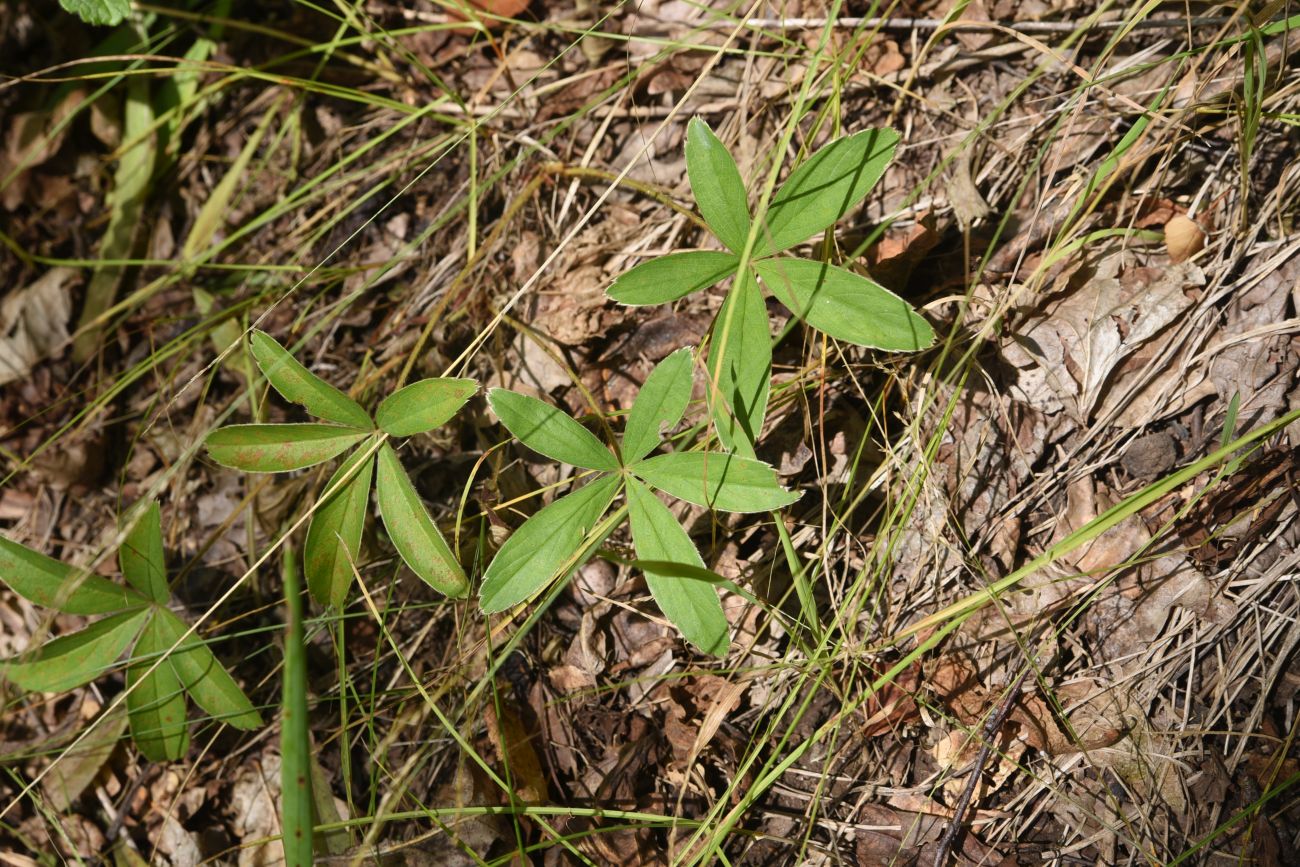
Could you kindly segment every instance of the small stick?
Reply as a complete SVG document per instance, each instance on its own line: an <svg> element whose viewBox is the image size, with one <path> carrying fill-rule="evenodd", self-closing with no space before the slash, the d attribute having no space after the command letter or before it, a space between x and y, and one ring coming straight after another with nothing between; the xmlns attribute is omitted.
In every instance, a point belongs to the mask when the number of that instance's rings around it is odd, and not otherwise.
<svg viewBox="0 0 1300 867"><path fill-rule="evenodd" d="M997 734L1015 702L1019 696L1024 683L1031 670L1027 668L1016 681L997 710L988 720L983 730L983 742L973 765L970 777L955 807L952 819L941 840L933 863L935 867L946 867L951 850L962 828L965 816L977 788Z"/></svg>

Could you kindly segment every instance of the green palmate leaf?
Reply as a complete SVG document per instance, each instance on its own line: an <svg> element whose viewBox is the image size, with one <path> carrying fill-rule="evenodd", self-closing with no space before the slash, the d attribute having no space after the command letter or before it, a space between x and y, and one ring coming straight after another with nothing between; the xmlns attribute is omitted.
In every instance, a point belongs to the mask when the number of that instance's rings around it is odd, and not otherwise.
<svg viewBox="0 0 1300 867"><path fill-rule="evenodd" d="M87 23L94 25L117 25L130 14L130 0L60 0L60 5L67 11L76 15Z"/></svg>
<svg viewBox="0 0 1300 867"><path fill-rule="evenodd" d="M143 515L131 529L118 552L119 563L125 578L133 587L152 601L164 605L170 595L166 576L159 504L155 501L151 503Z"/></svg>
<svg viewBox="0 0 1300 867"><path fill-rule="evenodd" d="M833 141L816 152L794 171L774 196L768 209L758 247L759 255L770 255L793 246L830 227L866 196L875 185L893 156L899 135L891 129L871 129Z"/></svg>
<svg viewBox="0 0 1300 867"><path fill-rule="evenodd" d="M153 617L146 625L135 648L132 662L127 669L127 704L132 735L142 754L152 761L174 761L183 756L188 747L188 735L185 697L179 679L168 660L159 661L159 656L170 648L172 643L163 639L158 626L158 617Z"/></svg>
<svg viewBox="0 0 1300 867"><path fill-rule="evenodd" d="M744 183L732 155L702 119L695 117L688 124L685 154L691 188L702 216L712 231L730 250L740 253L747 241L751 223Z"/></svg>
<svg viewBox="0 0 1300 867"><path fill-rule="evenodd" d="M709 350L708 370L713 382L710 393L716 428L724 446L751 456L757 437L761 431L770 389L771 357L771 340L767 312L760 289L751 274L739 280L725 300L716 317Z"/></svg>
<svg viewBox="0 0 1300 867"><path fill-rule="evenodd" d="M706 653L718 656L724 655L728 645L728 624L720 603L717 591L713 585L692 576L706 568L690 538L669 509L644 485L634 479L626 485L629 516L635 550L645 572L647 583L660 609L691 643Z"/></svg>
<svg viewBox="0 0 1300 867"><path fill-rule="evenodd" d="M147 600L134 591L97 576L76 569L0 536L0 579L16 593L31 602L69 614L88 615L108 613L146 604Z"/></svg>
<svg viewBox="0 0 1300 867"><path fill-rule="evenodd" d="M0 673L24 689L37 692L57 692L69 690L87 683L112 666L140 632L148 615L148 609L135 609L102 619L75 633L57 638L15 661L7 661L0 668Z"/></svg>
<svg viewBox="0 0 1300 867"><path fill-rule="evenodd" d="M588 532L598 523L618 492L619 476L607 476L573 492L538 511L510 536L494 558L485 573L481 590L481 608L488 613L502 611L528 598L557 578L563 581L580 563L568 561L575 556Z"/></svg>
<svg viewBox="0 0 1300 867"><path fill-rule="evenodd" d="M204 442L212 459L221 465L249 472L279 472L309 467L334 457L359 442L368 435L367 431L333 425L309 424L252 424L228 426L212 432Z"/></svg>
<svg viewBox="0 0 1300 867"><path fill-rule="evenodd" d="M823 263L794 258L767 259L754 264L758 273L774 296L805 322L835 338L867 347L898 351L915 351L929 346L935 340L932 328L908 303L873 281L843 269Z"/></svg>
<svg viewBox="0 0 1300 867"><path fill-rule="evenodd" d="M693 354L688 347L676 351L661 361L646 379L635 400L628 416L622 441L623 459L630 463L644 457L661 441L663 430L675 426L681 419L690 400L692 389Z"/></svg>
<svg viewBox="0 0 1300 867"><path fill-rule="evenodd" d="M359 404L339 389L314 375L271 336L259 330L253 330L249 338L249 347L258 366L271 384L284 399L302 406L313 416L353 428L366 429L373 427L372 419Z"/></svg>
<svg viewBox="0 0 1300 867"><path fill-rule="evenodd" d="M438 378L418 381L394 392L381 403L376 413L376 419L381 429L393 436L409 436L426 432L438 427L450 420L477 390L478 384L473 379Z"/></svg>
<svg viewBox="0 0 1300 867"><path fill-rule="evenodd" d="M561 410L535 398L496 387L489 392L489 403L505 427L525 445L537 452L562 462L585 468L609 471L618 470L618 461L600 440Z"/></svg>
<svg viewBox="0 0 1300 867"><path fill-rule="evenodd" d="M419 577L436 590L456 599L468 594L468 582L460 563L430 517L392 447L384 442L378 456L377 495L381 517L394 545L405 562Z"/></svg>
<svg viewBox="0 0 1300 867"><path fill-rule="evenodd" d="M287 544L284 549L283 585L288 614L285 632L282 710L280 741L282 765L282 819L285 859L287 867L310 867L313 862L313 829L314 825L311 768L311 742L309 729L307 663L302 614L302 600L298 585L296 562L291 548Z"/></svg>
<svg viewBox="0 0 1300 867"><path fill-rule="evenodd" d="M195 703L213 718L236 728L247 730L259 727L262 723L261 717L240 687L207 646L196 634L188 633L188 626L169 610L159 608L155 613L157 637L169 648L180 641L179 646L169 655L168 660L180 683Z"/></svg>
<svg viewBox="0 0 1300 867"><path fill-rule="evenodd" d="M748 513L774 510L795 502L801 495L781 487L774 470L766 463L737 455L715 452L685 452L655 456L634 467L635 474L651 485L688 502L722 511Z"/></svg>
<svg viewBox="0 0 1300 867"><path fill-rule="evenodd" d="M666 255L640 264L619 276L606 292L615 301L634 306L653 305L670 302L712 285L735 273L739 262L738 257L730 253L711 251L688 251Z"/></svg>
<svg viewBox="0 0 1300 867"><path fill-rule="evenodd" d="M365 520L369 510L369 498L375 460L363 446L345 461L332 476L324 489L325 493L334 492L315 510L306 536L304 564L308 585L312 595L320 604L342 609L354 576L353 570L359 555Z"/></svg>

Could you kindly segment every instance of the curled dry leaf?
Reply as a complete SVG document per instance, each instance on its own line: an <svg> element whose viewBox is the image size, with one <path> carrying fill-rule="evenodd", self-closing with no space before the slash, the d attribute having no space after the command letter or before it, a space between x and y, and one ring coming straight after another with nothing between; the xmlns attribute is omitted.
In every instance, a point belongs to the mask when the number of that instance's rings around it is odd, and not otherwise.
<svg viewBox="0 0 1300 867"><path fill-rule="evenodd" d="M1165 225L1165 245L1171 261L1176 264L1186 261L1205 247L1206 235L1196 223L1185 215L1175 215Z"/></svg>

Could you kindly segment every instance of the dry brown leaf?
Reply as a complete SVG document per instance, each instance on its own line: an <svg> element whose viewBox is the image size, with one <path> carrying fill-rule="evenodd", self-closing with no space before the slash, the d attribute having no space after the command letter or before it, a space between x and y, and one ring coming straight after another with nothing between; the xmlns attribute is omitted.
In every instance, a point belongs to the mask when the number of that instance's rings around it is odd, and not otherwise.
<svg viewBox="0 0 1300 867"><path fill-rule="evenodd" d="M1171 261L1176 264L1186 261L1204 248L1206 240L1205 232L1192 220L1184 215L1176 215L1167 222L1164 227L1166 248Z"/></svg>
<svg viewBox="0 0 1300 867"><path fill-rule="evenodd" d="M488 703L484 710L484 719L487 733L501 763L508 771L517 795L526 803L546 803L548 799L547 783L534 746L537 737L527 731L521 713L507 700L503 700L498 704Z"/></svg>
<svg viewBox="0 0 1300 867"><path fill-rule="evenodd" d="M74 268L54 267L28 286L7 295L0 304L0 385L15 381L28 375L34 366L62 349L69 337L68 327L72 311L71 300L72 289L80 282L80 273Z"/></svg>

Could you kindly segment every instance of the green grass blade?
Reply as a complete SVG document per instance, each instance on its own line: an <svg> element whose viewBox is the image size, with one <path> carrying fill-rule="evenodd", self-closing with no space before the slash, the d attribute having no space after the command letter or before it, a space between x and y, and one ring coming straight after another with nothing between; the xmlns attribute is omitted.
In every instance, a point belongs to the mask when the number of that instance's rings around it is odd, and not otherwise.
<svg viewBox="0 0 1300 867"><path fill-rule="evenodd" d="M685 154L691 189L701 214L712 231L733 252L740 253L746 245L751 224L745 187L733 156L702 119L695 117L688 123Z"/></svg>
<svg viewBox="0 0 1300 867"><path fill-rule="evenodd" d="M624 460L629 463L640 460L660 443L664 431L677 425L683 416L691 397L692 388L693 352L687 347L676 351L662 360L647 378L634 401L628 416L622 442Z"/></svg>
<svg viewBox="0 0 1300 867"><path fill-rule="evenodd" d="M471 379L437 378L418 381L402 388L387 397L377 409L376 418L380 429L393 436L409 436L427 432L444 424L452 418L478 389L478 383Z"/></svg>
<svg viewBox="0 0 1300 867"><path fill-rule="evenodd" d="M930 325L904 300L868 278L828 264L794 258L779 258L756 262L754 267L770 292L804 322L837 339L872 348L894 351L916 351L930 346L934 340L934 333Z"/></svg>
<svg viewBox="0 0 1300 867"><path fill-rule="evenodd" d="M367 436L367 431L325 424L296 423L292 424L252 424L227 426L212 432L204 443L211 458L221 465L249 472L280 472L309 467L335 457Z"/></svg>
<svg viewBox="0 0 1300 867"><path fill-rule="evenodd" d="M632 478L627 485L627 497L632 535L637 557L645 571L647 585L663 613L682 633L686 639L705 653L716 656L725 656L729 644L728 625L715 586L694 576L706 567L695 546L670 510L643 484Z"/></svg>
<svg viewBox="0 0 1300 867"><path fill-rule="evenodd" d="M377 495L381 516L392 541L405 562L419 577L436 590L453 598L462 598L468 594L468 581L458 560L429 515L400 462L396 453L387 442L380 447L378 459Z"/></svg>
<svg viewBox="0 0 1300 867"><path fill-rule="evenodd" d="M670 254L643 262L619 276L607 290L609 297L621 303L634 306L655 305L670 302L711 286L736 272L740 258L730 253L711 251L688 251Z"/></svg>
<svg viewBox="0 0 1300 867"><path fill-rule="evenodd" d="M203 641L196 634L188 633L188 625L166 608L155 612L159 637L169 648L181 641L168 659L181 685L198 706L215 719L239 729L250 730L261 726L263 720L242 689Z"/></svg>
<svg viewBox="0 0 1300 867"><path fill-rule="evenodd" d="M285 640L280 742L281 746L282 821L285 860L288 867L299 867L312 864L314 819L311 777L311 743L309 730L306 655L302 616L302 601L296 563L292 548L286 545L284 549L283 579L287 616Z"/></svg>
<svg viewBox="0 0 1300 867"><path fill-rule="evenodd" d="M310 593L320 604L342 609L354 578L353 570L359 556L365 521L369 511L370 493L374 467L374 457L364 447L359 449L342 464L331 477L324 490L328 498L318 506L311 519L304 548L304 568Z"/></svg>
<svg viewBox="0 0 1300 867"><path fill-rule="evenodd" d="M301 405L313 416L350 427L365 430L374 426L368 413L355 401L339 389L314 375L280 344L265 332L254 330L249 336L249 348L258 366L271 384L285 400Z"/></svg>
<svg viewBox="0 0 1300 867"><path fill-rule="evenodd" d="M117 614L95 622L75 633L54 639L33 651L22 656L19 661L10 661L0 666L0 674L24 689L33 692L63 692L86 684L111 667L140 632L148 615L147 608Z"/></svg>
<svg viewBox="0 0 1300 867"><path fill-rule="evenodd" d="M633 470L636 475L654 487L688 502L722 511L746 513L769 511L784 507L798 500L801 494L782 488L771 466L758 460L719 452L682 452L656 456L637 465Z"/></svg>

